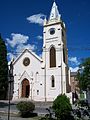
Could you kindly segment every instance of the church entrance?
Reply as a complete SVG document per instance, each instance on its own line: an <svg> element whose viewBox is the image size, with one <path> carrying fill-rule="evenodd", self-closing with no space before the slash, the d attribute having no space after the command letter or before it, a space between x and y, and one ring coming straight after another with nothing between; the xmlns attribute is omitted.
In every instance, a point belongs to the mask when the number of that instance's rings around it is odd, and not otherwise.
<svg viewBox="0 0 90 120"><path fill-rule="evenodd" d="M26 98L24 97L28 98L30 93L30 88L29 81L26 79L25 78L22 82L22 93L21 97L23 97Z"/></svg>

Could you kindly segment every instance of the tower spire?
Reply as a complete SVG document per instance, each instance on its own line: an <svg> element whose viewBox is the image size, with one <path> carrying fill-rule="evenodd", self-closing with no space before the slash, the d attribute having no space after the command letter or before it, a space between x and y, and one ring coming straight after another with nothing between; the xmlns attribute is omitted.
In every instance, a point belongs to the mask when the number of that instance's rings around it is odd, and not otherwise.
<svg viewBox="0 0 90 120"><path fill-rule="evenodd" d="M60 15L56 4L55 0L54 0L53 5L51 11L49 20L56 20L54 19L60 20Z"/></svg>

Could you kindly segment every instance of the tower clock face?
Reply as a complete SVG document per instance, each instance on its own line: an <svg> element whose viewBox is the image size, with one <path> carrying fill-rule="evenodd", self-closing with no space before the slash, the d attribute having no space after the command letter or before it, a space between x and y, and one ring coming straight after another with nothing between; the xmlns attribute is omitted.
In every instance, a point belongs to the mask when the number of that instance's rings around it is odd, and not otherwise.
<svg viewBox="0 0 90 120"><path fill-rule="evenodd" d="M49 32L50 32L51 35L55 34L55 28L50 28Z"/></svg>
<svg viewBox="0 0 90 120"><path fill-rule="evenodd" d="M27 57L25 57L23 61L23 65L26 66L28 66L30 63L30 59Z"/></svg>

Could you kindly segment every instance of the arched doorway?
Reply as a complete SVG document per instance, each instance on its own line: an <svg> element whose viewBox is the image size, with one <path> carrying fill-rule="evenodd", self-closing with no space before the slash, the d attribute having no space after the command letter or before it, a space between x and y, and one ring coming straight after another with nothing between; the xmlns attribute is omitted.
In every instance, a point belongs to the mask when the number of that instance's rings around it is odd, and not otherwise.
<svg viewBox="0 0 90 120"><path fill-rule="evenodd" d="M25 79L22 81L22 92L21 97L25 97L28 98L30 93L30 87L29 80Z"/></svg>

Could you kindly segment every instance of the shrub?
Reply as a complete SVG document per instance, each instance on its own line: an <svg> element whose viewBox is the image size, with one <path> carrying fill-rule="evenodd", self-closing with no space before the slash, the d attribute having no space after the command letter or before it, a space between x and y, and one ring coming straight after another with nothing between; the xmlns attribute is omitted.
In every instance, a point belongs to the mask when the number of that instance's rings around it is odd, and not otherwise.
<svg viewBox="0 0 90 120"><path fill-rule="evenodd" d="M33 103L29 101L22 101L18 103L16 107L17 107L18 111L19 110L22 117L28 117L32 116L33 110L34 112L35 107L34 103Z"/></svg>
<svg viewBox="0 0 90 120"><path fill-rule="evenodd" d="M85 107L88 107L88 101L86 100L79 100L78 103L79 106L83 107L87 106Z"/></svg>
<svg viewBox="0 0 90 120"><path fill-rule="evenodd" d="M58 120L71 120L71 118L73 119L73 117L72 117L71 116L71 112L72 108L70 102L68 97L67 99L67 97L64 93L63 95L62 94L58 96L56 96L58 97L54 100L52 108L53 108L56 116Z"/></svg>

